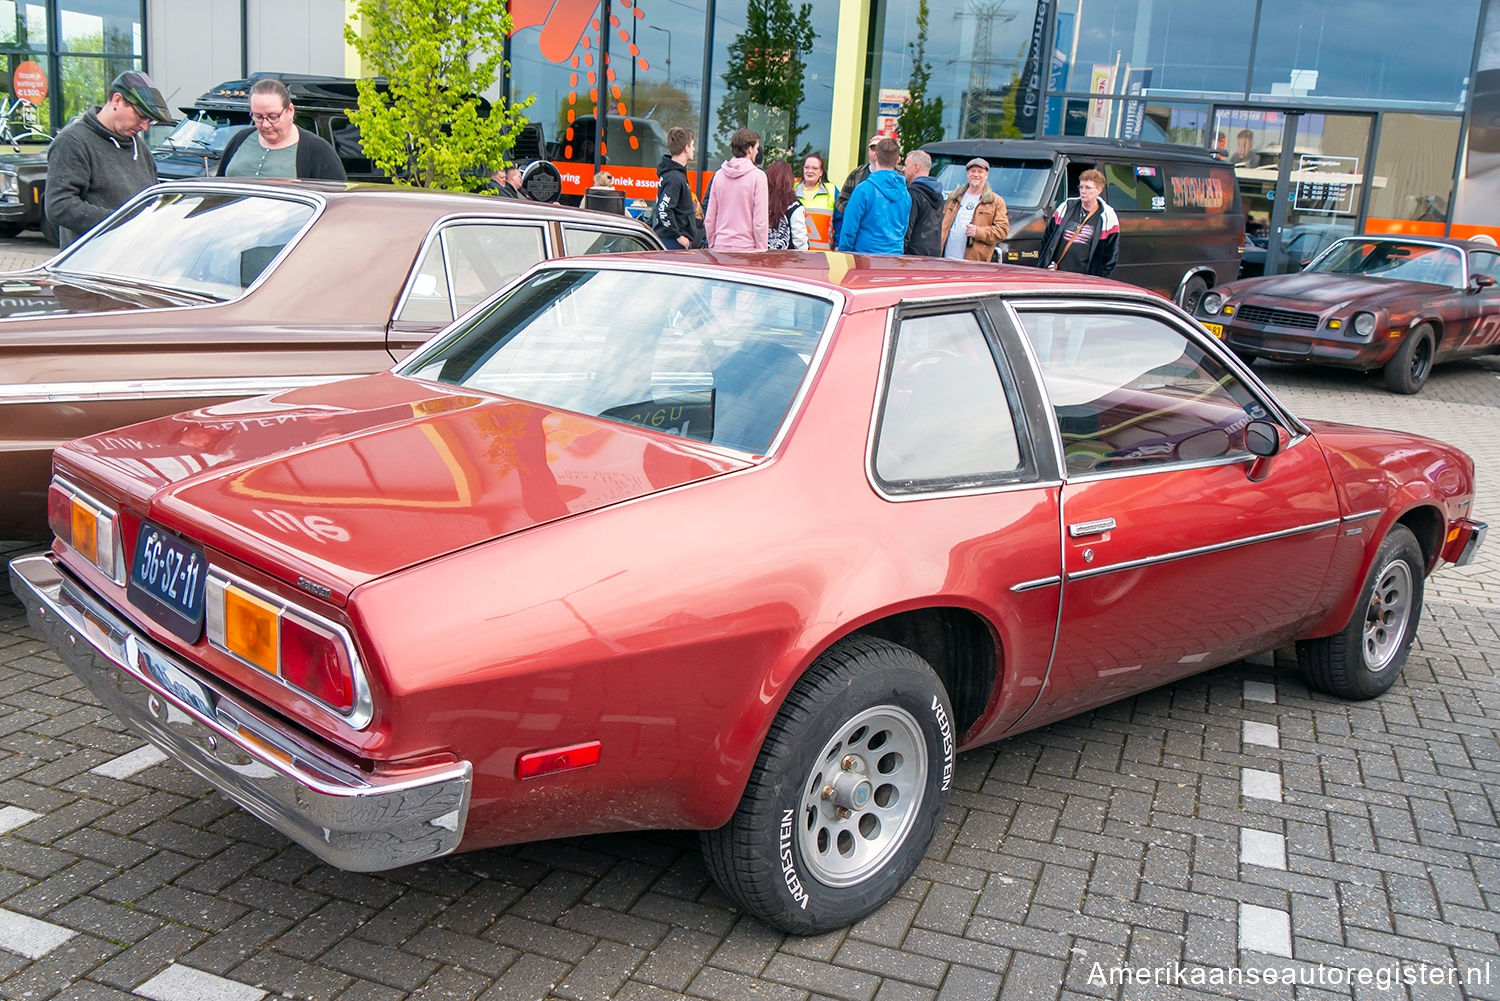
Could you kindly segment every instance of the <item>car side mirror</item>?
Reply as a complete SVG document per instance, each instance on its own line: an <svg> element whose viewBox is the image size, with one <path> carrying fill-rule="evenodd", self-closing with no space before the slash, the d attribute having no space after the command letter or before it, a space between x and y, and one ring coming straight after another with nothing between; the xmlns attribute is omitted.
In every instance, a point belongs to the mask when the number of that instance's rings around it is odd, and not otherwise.
<svg viewBox="0 0 1500 1001"><path fill-rule="evenodd" d="M1470 275L1468 288L1470 292L1479 292L1496 284L1495 279L1489 275L1478 273Z"/></svg>
<svg viewBox="0 0 1500 1001"><path fill-rule="evenodd" d="M1247 471L1247 478L1252 482L1261 482L1269 475L1272 458L1283 450L1288 440L1285 430L1278 425L1268 421L1259 420L1250 422L1246 427L1244 434L1245 447L1255 458Z"/></svg>

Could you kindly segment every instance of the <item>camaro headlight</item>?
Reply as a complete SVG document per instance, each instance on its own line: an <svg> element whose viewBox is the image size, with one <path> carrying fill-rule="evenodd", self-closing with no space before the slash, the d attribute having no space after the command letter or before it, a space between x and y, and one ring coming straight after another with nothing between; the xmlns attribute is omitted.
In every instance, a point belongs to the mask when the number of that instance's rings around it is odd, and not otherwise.
<svg viewBox="0 0 1500 1001"><path fill-rule="evenodd" d="M1372 313L1366 312L1355 313L1352 319L1352 325L1356 333L1362 337L1370 337L1376 329L1376 318Z"/></svg>
<svg viewBox="0 0 1500 1001"><path fill-rule="evenodd" d="M1204 314L1210 316L1217 315L1220 311L1224 302L1224 296L1216 292L1208 292L1203 295L1200 301L1200 306Z"/></svg>

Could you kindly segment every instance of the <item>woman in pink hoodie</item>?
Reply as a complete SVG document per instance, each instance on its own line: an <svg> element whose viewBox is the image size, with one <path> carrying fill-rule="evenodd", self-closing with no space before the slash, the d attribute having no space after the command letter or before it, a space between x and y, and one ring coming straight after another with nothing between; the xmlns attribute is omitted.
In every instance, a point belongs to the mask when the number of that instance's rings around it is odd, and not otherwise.
<svg viewBox="0 0 1500 1001"><path fill-rule="evenodd" d="M733 158L725 162L714 178L704 221L709 249L716 250L766 250L768 233L767 188L766 175L754 162L760 148L761 136L751 129L741 128L734 133L730 141Z"/></svg>

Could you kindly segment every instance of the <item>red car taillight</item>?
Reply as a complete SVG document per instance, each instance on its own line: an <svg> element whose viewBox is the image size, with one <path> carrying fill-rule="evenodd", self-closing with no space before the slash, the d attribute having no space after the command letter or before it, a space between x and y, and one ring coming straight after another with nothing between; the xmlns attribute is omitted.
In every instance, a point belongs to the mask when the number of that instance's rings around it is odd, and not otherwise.
<svg viewBox="0 0 1500 1001"><path fill-rule="evenodd" d="M124 584L125 564L122 545L117 527L118 519L114 509L96 500L65 481L54 478L48 487L48 526L56 537L101 570L109 578L119 584Z"/></svg>
<svg viewBox="0 0 1500 1001"><path fill-rule="evenodd" d="M344 629L308 610L296 608L274 594L229 576L219 568L210 569L205 607L206 635L211 644L291 688L314 699L341 715L351 726L362 727L369 722L371 711L370 699L352 643Z"/></svg>
<svg viewBox="0 0 1500 1001"><path fill-rule="evenodd" d="M283 616L281 624L281 677L289 684L313 696L328 705L345 713L353 709L355 692L353 670L341 639L327 631L291 616Z"/></svg>

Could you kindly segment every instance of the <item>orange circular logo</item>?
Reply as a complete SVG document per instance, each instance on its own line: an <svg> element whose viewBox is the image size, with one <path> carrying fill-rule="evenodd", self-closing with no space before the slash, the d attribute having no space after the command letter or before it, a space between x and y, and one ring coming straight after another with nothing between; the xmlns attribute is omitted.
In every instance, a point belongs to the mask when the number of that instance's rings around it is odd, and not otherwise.
<svg viewBox="0 0 1500 1001"><path fill-rule="evenodd" d="M28 60L18 64L12 75L13 96L39 105L45 100L48 90L47 74L38 63Z"/></svg>

